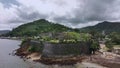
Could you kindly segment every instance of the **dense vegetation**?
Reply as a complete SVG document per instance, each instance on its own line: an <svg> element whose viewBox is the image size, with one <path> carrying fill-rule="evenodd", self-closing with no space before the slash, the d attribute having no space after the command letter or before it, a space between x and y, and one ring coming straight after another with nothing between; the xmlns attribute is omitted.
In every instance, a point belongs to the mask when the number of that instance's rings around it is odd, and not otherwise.
<svg viewBox="0 0 120 68"><path fill-rule="evenodd" d="M74 29L67 27L63 25L53 23L48 21L44 19L39 19L41 20L37 20L26 24L24 24L18 27L13 29L12 31L7 34L7 36L19 36L17 37L23 36L21 37L26 36L36 36L42 33L46 33L50 32L54 33L59 32L65 32L72 31L85 33L89 33L93 31L95 31L99 33L102 33L103 31L107 34L114 32L120 33L120 27L119 29L120 23L118 22L109 22L105 21L94 26L90 26L79 29Z"/></svg>
<svg viewBox="0 0 120 68"><path fill-rule="evenodd" d="M120 33L120 22L109 22L105 21L103 22L98 24L94 26L90 26L86 27L80 29L81 32L85 32L96 31L102 33L100 32L104 31L108 34L113 32L117 32Z"/></svg>
<svg viewBox="0 0 120 68"><path fill-rule="evenodd" d="M119 45L120 47L120 33L112 32L114 33L111 33L107 35L106 36L105 41L106 39L106 43L105 43L107 47L111 50L114 46Z"/></svg>
<svg viewBox="0 0 120 68"><path fill-rule="evenodd" d="M17 37L24 36L36 36L40 34L40 33L51 32L61 32L68 31L72 31L72 29L67 27L63 25L57 24L50 22L46 21L48 20L41 19L39 20L38 20L25 24L22 25L14 29L9 33L6 35L11 36L19 36Z"/></svg>
<svg viewBox="0 0 120 68"><path fill-rule="evenodd" d="M53 43L75 43L83 41L83 42L87 42L91 39L91 35L89 34L84 33L70 32L65 32L61 33L57 34L59 35L53 34L53 36L42 36L38 38L42 41L45 41Z"/></svg>

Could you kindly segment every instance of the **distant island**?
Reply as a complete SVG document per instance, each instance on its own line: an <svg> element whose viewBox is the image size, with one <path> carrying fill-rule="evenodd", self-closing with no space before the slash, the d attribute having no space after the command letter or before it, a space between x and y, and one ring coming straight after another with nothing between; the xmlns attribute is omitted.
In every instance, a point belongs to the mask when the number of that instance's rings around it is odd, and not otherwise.
<svg viewBox="0 0 120 68"><path fill-rule="evenodd" d="M0 30L0 35L6 34L10 32L10 30Z"/></svg>

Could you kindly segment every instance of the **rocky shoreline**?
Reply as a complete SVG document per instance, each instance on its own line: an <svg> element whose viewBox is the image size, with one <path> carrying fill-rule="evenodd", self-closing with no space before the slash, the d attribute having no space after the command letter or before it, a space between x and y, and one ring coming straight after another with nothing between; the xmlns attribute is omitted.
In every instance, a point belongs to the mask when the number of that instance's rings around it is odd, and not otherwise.
<svg viewBox="0 0 120 68"><path fill-rule="evenodd" d="M66 58L56 58L58 59L52 58L44 58L37 60L33 60L39 62L40 62L47 65L52 65L52 64L56 65L54 64L65 65L72 65L77 63L81 63L84 58L80 57L70 57Z"/></svg>
<svg viewBox="0 0 120 68"><path fill-rule="evenodd" d="M18 56L19 56L24 59L29 59L33 61L42 63L48 65L56 64L63 65L72 65L78 63L78 62L81 63L83 59L86 59L84 57L78 56L70 57L56 58L49 58L41 57L41 54L40 54L36 52L32 53L28 52L23 52L19 50L21 49L17 49L16 53L14 54Z"/></svg>
<svg viewBox="0 0 120 68"><path fill-rule="evenodd" d="M98 64L102 66L104 66L104 68L119 68L120 66L120 57L117 57L113 59L109 59L104 57L102 57L102 54L98 54L89 56L76 56L72 57L60 58L47 58L41 57L41 54L37 53L31 53L23 52L19 53L21 52L17 53L19 52L14 53L18 56L20 56L22 58L27 60L28 59L29 59L33 61L42 63L48 65L56 65L54 64L63 65L73 65L79 63L85 62L90 63ZM117 59L117 63L116 61Z"/></svg>
<svg viewBox="0 0 120 68"><path fill-rule="evenodd" d="M36 61L34 62L39 62L46 65L78 65L79 66L80 64L80 68L81 68L81 65L84 66L82 68L90 68L88 67L97 68L95 67L100 68L108 68L106 66L100 65L98 64L100 63L96 64L96 62L87 61L85 60L89 60L89 57L87 56L77 56L71 57L57 58L47 58L41 57L41 54L37 53L29 53L23 52L19 53L21 52L17 53L16 51L16 55L21 57L24 61L29 60Z"/></svg>
<svg viewBox="0 0 120 68"><path fill-rule="evenodd" d="M15 55L20 56L20 59L21 57L24 61L29 60L36 61L34 62L39 62L46 65L57 65L55 64L60 65L74 65L80 63L80 64L84 63L91 64L95 64L95 66L101 66L100 68L119 68L120 66L120 64L115 63L111 63L108 61L107 60L107 59L101 57L102 54L93 55L89 56L77 56L71 57L57 58L49 58L41 57L41 54L36 52L32 53L24 51L25 52L20 52L19 49L17 50L16 51ZM87 65L88 67L89 68L89 65ZM87 64L83 65L86 66L86 65ZM93 67L94 67L94 66L90 66Z"/></svg>

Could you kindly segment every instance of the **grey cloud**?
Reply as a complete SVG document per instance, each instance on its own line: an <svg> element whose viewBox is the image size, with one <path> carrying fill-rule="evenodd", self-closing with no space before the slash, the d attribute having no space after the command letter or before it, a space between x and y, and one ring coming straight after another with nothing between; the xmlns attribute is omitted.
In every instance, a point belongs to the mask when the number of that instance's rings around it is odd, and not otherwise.
<svg viewBox="0 0 120 68"><path fill-rule="evenodd" d="M48 19L49 21L49 18L56 22L57 23L61 23L66 25L66 26L70 24L71 25L72 23L72 26L76 26L80 24L88 24L89 22L100 21L105 21L120 20L120 1L118 0L77 0L79 4L78 6L74 8L68 13L67 12L64 16L60 16L56 15L55 14L53 10L53 14L44 14L39 11L40 10L36 11L35 10L35 9L31 7L29 8L23 5L19 5L23 7L21 8L17 8L17 12L15 14L19 17L10 20L9 22L12 23L27 23L28 21L32 21L38 19ZM13 4L17 5L19 4L15 1L17 0L0 0L0 2L1 2L7 5L8 6L9 4ZM66 2L62 1L52 0L52 2L56 4L56 5L62 7L60 6L65 6L66 4ZM42 3L48 2L48 0L40 0L44 2ZM91 23L89 24L93 24L93 25L95 24ZM119 16L116 16L117 15Z"/></svg>
<svg viewBox="0 0 120 68"><path fill-rule="evenodd" d="M60 16L56 16L52 19L55 21L58 21L59 23L62 22L66 22L67 23L68 22L66 17L68 16L62 16L58 17Z"/></svg>
<svg viewBox="0 0 120 68"><path fill-rule="evenodd" d="M110 13L107 12L110 11L112 9L114 9L110 7L114 4L115 0L85 0L84 3L86 4L84 4L82 9L83 12L80 14L85 17L83 18L87 21L98 21L109 20L110 16L109 18ZM81 11L82 10L77 10L77 11ZM77 13L76 12L76 14L77 14Z"/></svg>
<svg viewBox="0 0 120 68"><path fill-rule="evenodd" d="M53 19L56 21L58 21L68 23L73 23L71 24L76 25L82 23L86 23L96 21L107 21L111 20L109 21L117 19L113 17L112 14L113 13L115 12L114 8L115 10L116 6L120 6L120 5L116 5L117 0L78 0L79 4L80 3L78 7L78 8L73 9L72 14L75 16L73 17L69 17L70 14L66 14L66 16L63 16L59 17L55 16Z"/></svg>
<svg viewBox="0 0 120 68"><path fill-rule="evenodd" d="M51 0L52 2L59 6L65 6L67 3L66 4L65 0ZM48 0L41 0L43 3L50 1Z"/></svg>
<svg viewBox="0 0 120 68"><path fill-rule="evenodd" d="M17 9L16 15L17 13L18 18L11 19L9 22L10 23L26 23L30 21L32 21L38 19L46 19L48 16L44 14L41 14L37 11L31 11L30 8L20 8L22 9ZM23 12L23 10L24 10L24 11Z"/></svg>
<svg viewBox="0 0 120 68"><path fill-rule="evenodd" d="M18 15L21 19L26 20L30 20L38 18L46 18L47 16L43 14L40 14L40 13L36 11L37 12L33 12L29 14L26 12L20 12Z"/></svg>
<svg viewBox="0 0 120 68"><path fill-rule="evenodd" d="M66 13L66 15L62 16L56 16L58 15L53 16L52 20L53 18L53 22L54 21L58 23L63 23L67 24L65 23L72 24L74 26L75 26L81 23L85 23L97 21L109 21L117 19L111 14L117 11L115 11L116 7L116 6L120 6L120 5L118 5L115 3L119 1L115 0L78 0L78 4L79 3L78 7L73 9L74 10L71 10L72 13ZM47 19L52 16L50 15L41 14L40 12L36 11L32 11L31 8L24 8L22 9L18 9L18 13L17 13L18 15L21 20L17 20L19 21L18 22L20 21L21 22L22 19L23 23L25 21L29 21L42 18ZM65 2L64 1L60 1L53 0L54 3L58 4L58 6L65 5ZM71 15L73 15L73 17L69 15L73 14ZM46 0L43 2L48 1ZM59 5L58 3L59 2Z"/></svg>
<svg viewBox="0 0 120 68"><path fill-rule="evenodd" d="M25 23L26 21L18 19L19 18L14 18L16 19L12 19L8 22L11 23Z"/></svg>
<svg viewBox="0 0 120 68"><path fill-rule="evenodd" d="M63 0L55 0L54 3L55 3L59 6L65 6L67 3Z"/></svg>
<svg viewBox="0 0 120 68"><path fill-rule="evenodd" d="M19 6L21 4L19 3L15 0L0 0L1 3L3 3L5 8L7 8L11 7L11 3L12 4Z"/></svg>

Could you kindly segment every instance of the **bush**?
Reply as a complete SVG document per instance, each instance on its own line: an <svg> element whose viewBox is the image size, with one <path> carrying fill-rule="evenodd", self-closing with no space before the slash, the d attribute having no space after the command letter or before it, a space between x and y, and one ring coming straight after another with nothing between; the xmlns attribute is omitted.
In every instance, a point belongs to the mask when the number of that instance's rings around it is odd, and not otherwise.
<svg viewBox="0 0 120 68"><path fill-rule="evenodd" d="M63 40L62 43L76 43L77 41L73 39L68 39L70 40Z"/></svg>
<svg viewBox="0 0 120 68"><path fill-rule="evenodd" d="M95 41L94 40L90 48L95 49L95 50L99 49L99 43Z"/></svg>
<svg viewBox="0 0 120 68"><path fill-rule="evenodd" d="M95 54L95 50L96 52L99 48L99 44L96 40L92 40L92 43L90 47L90 54Z"/></svg>
<svg viewBox="0 0 120 68"><path fill-rule="evenodd" d="M108 38L112 39L110 41L116 45L119 45L120 43L120 34L114 32L112 33L109 35L108 34Z"/></svg>
<svg viewBox="0 0 120 68"><path fill-rule="evenodd" d="M37 50L38 49L33 46L30 46L28 49L29 52L36 52Z"/></svg>
<svg viewBox="0 0 120 68"><path fill-rule="evenodd" d="M105 43L107 48L109 48L109 50L112 50L113 47L113 43L110 41L106 41L106 43Z"/></svg>
<svg viewBox="0 0 120 68"><path fill-rule="evenodd" d="M66 32L64 36L64 39L74 39L79 40L80 38L80 34L75 32Z"/></svg>
<svg viewBox="0 0 120 68"><path fill-rule="evenodd" d="M44 41L50 41L51 39L51 38L47 36L43 36L42 39Z"/></svg>
<svg viewBox="0 0 120 68"><path fill-rule="evenodd" d="M59 40L51 40L48 42L53 43L59 43Z"/></svg>

